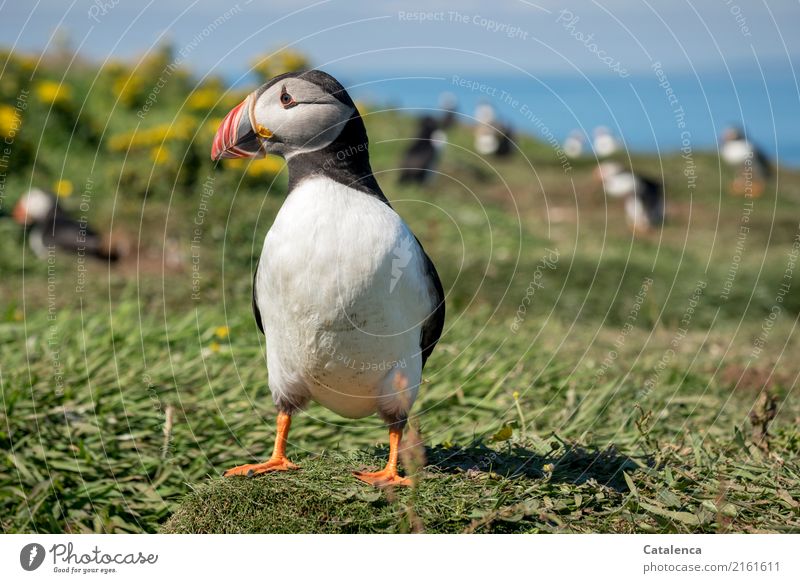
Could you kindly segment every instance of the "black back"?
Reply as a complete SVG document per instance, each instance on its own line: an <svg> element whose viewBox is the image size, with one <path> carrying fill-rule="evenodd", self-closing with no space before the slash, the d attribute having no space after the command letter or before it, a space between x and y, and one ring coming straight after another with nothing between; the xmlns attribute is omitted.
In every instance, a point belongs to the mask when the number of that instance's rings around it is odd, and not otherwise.
<svg viewBox="0 0 800 583"><path fill-rule="evenodd" d="M437 149L431 141L433 134L437 129L437 122L432 116L424 116L420 121L418 132L404 155L401 165L400 183L422 183L427 179L437 160Z"/></svg>

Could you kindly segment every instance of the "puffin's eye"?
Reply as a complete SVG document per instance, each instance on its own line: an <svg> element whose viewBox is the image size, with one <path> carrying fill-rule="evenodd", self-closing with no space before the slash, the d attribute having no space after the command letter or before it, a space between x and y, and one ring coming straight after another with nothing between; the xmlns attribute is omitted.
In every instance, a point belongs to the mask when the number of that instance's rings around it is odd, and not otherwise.
<svg viewBox="0 0 800 583"><path fill-rule="evenodd" d="M279 98L281 103L284 108L288 108L296 104L294 99L284 88Z"/></svg>

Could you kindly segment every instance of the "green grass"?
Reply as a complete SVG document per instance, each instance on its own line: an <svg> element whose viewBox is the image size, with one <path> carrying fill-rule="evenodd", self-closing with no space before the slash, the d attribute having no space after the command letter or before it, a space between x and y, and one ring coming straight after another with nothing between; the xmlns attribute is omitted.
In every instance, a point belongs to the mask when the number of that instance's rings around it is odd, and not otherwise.
<svg viewBox="0 0 800 583"><path fill-rule="evenodd" d="M687 191L680 156L633 158L636 169L665 179L670 221L660 235L632 240L616 200L607 200L590 184L591 162L579 160L567 176L547 145L522 137L522 153L509 162L482 162L472 152L468 127L451 132L439 179L426 191L397 188L393 169L414 124L399 114L377 110L366 114L375 169L388 195L435 260L447 291L448 317L444 336L428 364L413 420L427 449L414 491L379 492L352 478L352 470L384 463L386 433L377 418L348 422L314 404L293 423L289 455L303 470L249 480L222 480L216 476L229 466L265 458L273 443L274 417L260 335L250 314L251 272L267 230L285 195L285 178L256 180L235 169L213 167L207 159L210 138L201 134L170 144L177 164L153 167L145 152L118 153L107 149L107 136L66 142L72 127L61 116L44 121L48 109L32 100L15 155L19 163L4 182L8 205L30 183L49 185L63 173L77 189L63 204L76 212L83 185L92 177L90 221L127 233L140 255L113 269L90 263L84 292L76 293L77 267L72 257L58 254L53 268L31 256L12 222L0 222L4 253L0 255L0 499L0 528L6 532L279 532L725 532L800 531L800 447L796 324L800 308L795 280L774 321L770 320L800 217L800 175L784 168L750 214L750 232L741 252L735 249L744 202L723 192L730 175L712 154L695 152L699 186ZM90 94L85 114L113 135L137 124L136 109L117 106L104 72ZM171 88L142 126L172 120L191 85ZM763 394L776 404L765 446L751 415ZM213 188L196 250L191 246L203 183L212 176ZM166 238L184 259L182 269L162 266ZM706 284L685 331L678 332L699 280ZM69 71L68 82L89 88L96 70ZM533 278L540 283L522 320L514 320ZM199 299L192 299L192 254L200 276ZM742 256L729 294L722 293L737 256ZM559 251L554 269L540 266L549 249ZM753 350L767 325L763 352ZM192 172L177 163L191 153ZM47 141L33 160L40 134ZM637 301L646 279L653 283Z"/></svg>
<svg viewBox="0 0 800 583"><path fill-rule="evenodd" d="M641 459L630 458L613 449L587 451L554 439L492 446L438 447L427 450L427 466L415 475L418 484L412 489L378 490L366 487L350 475L353 469L381 466L384 453L324 454L303 459L301 471L268 475L253 479L212 478L195 487L160 531L166 533L337 533L426 532L430 533L661 532L797 531L796 503L785 488L797 478L797 466L787 469L785 479L774 479L761 461L737 462L736 446L721 455L698 442L685 448L695 460L691 464L681 460L688 453L671 447ZM712 473L733 477L730 483L708 477ZM749 489L757 489L762 496L755 500Z"/></svg>

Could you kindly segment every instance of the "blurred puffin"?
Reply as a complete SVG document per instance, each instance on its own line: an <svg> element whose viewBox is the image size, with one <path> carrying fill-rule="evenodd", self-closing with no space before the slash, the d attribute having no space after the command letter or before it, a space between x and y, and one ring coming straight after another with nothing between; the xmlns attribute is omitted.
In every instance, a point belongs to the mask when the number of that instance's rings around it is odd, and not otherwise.
<svg viewBox="0 0 800 583"><path fill-rule="evenodd" d="M398 181L402 184L417 184L421 185L430 180L433 176L446 141L446 136L444 132L438 129L437 121L432 116L425 116L420 119L419 128L417 134L406 151L400 165L402 170Z"/></svg>
<svg viewBox="0 0 800 583"><path fill-rule="evenodd" d="M389 459L383 471L355 473L360 480L376 485L410 485L409 479L398 475L398 455L403 429L422 380L422 370L441 335L445 315L444 292L435 267L407 225L389 204L371 170L365 126L349 94L336 79L319 70L281 74L257 89L224 118L213 141L211 159L261 157L269 153L286 158L289 174L288 194L265 239L263 249L254 275L253 306L257 324L265 335L269 386L278 411L276 440L271 458L263 463L245 464L225 471L224 476L248 476L297 468L287 459L285 450L292 416L313 400L346 418L362 418L377 413L389 426Z"/></svg>
<svg viewBox="0 0 800 583"><path fill-rule="evenodd" d="M562 148L565 154L570 158L577 158L582 155L585 140L583 132L574 129L568 136L563 143Z"/></svg>
<svg viewBox="0 0 800 583"><path fill-rule="evenodd" d="M763 193L765 181L770 176L770 165L767 157L762 150L753 145L739 128L729 128L723 133L722 138L721 154L724 161L730 166L736 170L736 174L730 186L730 193L737 195L747 195L757 197Z"/></svg>
<svg viewBox="0 0 800 583"><path fill-rule="evenodd" d="M475 118L478 123L475 128L474 145L476 151L483 156L492 155L499 157L507 157L512 153L513 131L510 125L496 121L495 110L491 104L485 102L478 105L475 112Z"/></svg>
<svg viewBox="0 0 800 583"><path fill-rule="evenodd" d="M620 147L620 145L616 138L613 136L609 128L605 126L600 126L594 129L593 149L595 154L598 158L604 158L612 155L618 151Z"/></svg>
<svg viewBox="0 0 800 583"><path fill-rule="evenodd" d="M612 197L625 199L625 209L627 221L634 233L646 234L664 223L665 205L662 185L656 181L636 174L615 162L603 162L598 165L594 172L595 179L601 183L606 194Z"/></svg>
<svg viewBox="0 0 800 583"><path fill-rule="evenodd" d="M449 92L444 92L439 99L439 106L443 113L439 126L442 130L446 130L456 124L458 109L458 101L455 95Z"/></svg>
<svg viewBox="0 0 800 583"><path fill-rule="evenodd" d="M27 238L30 248L39 259L47 259L49 249L54 247L70 252L84 255L111 262L117 261L122 253L122 246L111 242L108 238L100 235L85 223L80 222L71 216L59 206L59 201L56 195L38 188L32 188L17 203L12 212L13 219L28 230Z"/></svg>

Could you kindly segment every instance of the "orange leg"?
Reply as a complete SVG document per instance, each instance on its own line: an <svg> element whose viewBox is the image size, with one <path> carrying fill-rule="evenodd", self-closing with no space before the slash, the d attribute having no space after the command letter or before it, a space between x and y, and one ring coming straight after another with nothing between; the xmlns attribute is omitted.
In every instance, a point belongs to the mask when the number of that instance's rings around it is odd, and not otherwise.
<svg viewBox="0 0 800 583"><path fill-rule="evenodd" d="M298 468L298 466L290 462L285 455L286 444L291 423L291 416L282 412L277 416L277 434L273 452L271 458L265 462L256 464L247 464L235 467L228 470L223 473L223 477L236 476L245 476L250 477L268 472L292 470Z"/></svg>
<svg viewBox="0 0 800 583"><path fill-rule="evenodd" d="M397 468L399 448L403 430L392 427L389 433L389 441L390 449L387 464L383 470L376 472L354 472L355 477L369 484L380 487L391 486L409 486L412 484L409 478L399 476Z"/></svg>

